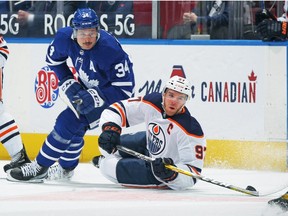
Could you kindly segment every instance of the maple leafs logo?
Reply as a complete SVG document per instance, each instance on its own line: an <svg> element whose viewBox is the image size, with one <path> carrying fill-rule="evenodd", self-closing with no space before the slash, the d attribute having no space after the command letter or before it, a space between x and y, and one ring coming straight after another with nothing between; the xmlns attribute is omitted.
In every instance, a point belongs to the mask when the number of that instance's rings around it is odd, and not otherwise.
<svg viewBox="0 0 288 216"><path fill-rule="evenodd" d="M89 80L89 76L83 71L85 70L82 70L82 65L79 69L79 77L80 77L82 82L84 83L86 87L91 88L94 86L99 86L99 82L96 78L96 80Z"/></svg>

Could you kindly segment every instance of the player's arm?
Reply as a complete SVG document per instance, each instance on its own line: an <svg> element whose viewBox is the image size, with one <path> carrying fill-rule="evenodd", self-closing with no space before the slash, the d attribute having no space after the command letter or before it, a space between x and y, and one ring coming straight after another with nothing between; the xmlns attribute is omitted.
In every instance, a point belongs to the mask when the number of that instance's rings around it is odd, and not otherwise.
<svg viewBox="0 0 288 216"><path fill-rule="evenodd" d="M2 36L0 34L0 100L3 104L3 92L2 94L3 88L3 69L8 58L9 54L8 46L7 46L6 42Z"/></svg>
<svg viewBox="0 0 288 216"><path fill-rule="evenodd" d="M67 64L68 55L67 50L69 49L69 45L68 41L71 40L66 34L60 31L58 33L57 31L55 38L52 42L48 47L46 57L46 62L49 67L55 72L60 82L68 77L74 78L73 77L73 75Z"/></svg>
<svg viewBox="0 0 288 216"><path fill-rule="evenodd" d="M120 144L120 137L122 129L123 128L135 125L143 122L144 120L143 104L140 96L137 98L132 98L114 103L102 112L100 120L100 127L102 128L102 132L99 137L98 141L99 147L109 153L112 153L116 151L116 146Z"/></svg>
<svg viewBox="0 0 288 216"><path fill-rule="evenodd" d="M168 160L168 165L173 165L187 171L192 172L195 174L200 174L204 165L204 161L206 148L206 140L204 134L200 125L197 120L191 117L190 123L184 124L188 121L181 122L181 128L184 128L184 130L180 130L177 135L176 145L178 150L177 153L172 152L168 155L173 159ZM156 176L162 180L164 184L175 190L181 190L186 189L193 186L197 181L196 179L183 175L177 175L174 171L166 169L160 162L160 165L156 163L162 160L155 160L155 162L152 162L154 173ZM167 163L163 159L162 163ZM161 174L161 168L165 168L163 169ZM154 171L158 168L157 172ZM160 166L160 171L158 170Z"/></svg>
<svg viewBox="0 0 288 216"><path fill-rule="evenodd" d="M266 19L257 25L257 33L260 37L261 40L266 41L285 41L287 38L287 22L283 22L267 19Z"/></svg>
<svg viewBox="0 0 288 216"><path fill-rule="evenodd" d="M269 10L264 9L259 11L255 14L256 20L256 26L257 24L256 32L261 40L266 41L283 41L287 39L287 22L283 21L278 21L276 16L272 14Z"/></svg>
<svg viewBox="0 0 288 216"><path fill-rule="evenodd" d="M135 81L134 78L133 65L130 60L128 56L124 51L119 49L116 49L110 54L114 56L114 59L111 60L110 64L105 65L105 74L107 74L107 86L106 84L104 88L101 88L103 95L109 95L109 98L105 98L109 104L125 99L127 99L134 96ZM116 57L115 53L119 53Z"/></svg>
<svg viewBox="0 0 288 216"><path fill-rule="evenodd" d="M2 94L3 88L3 70L0 66L0 103L3 103L3 92Z"/></svg>
<svg viewBox="0 0 288 216"><path fill-rule="evenodd" d="M172 189L177 190L184 190L195 185L197 181L197 179L187 176L179 174L172 170L166 168L165 165L172 165L186 171L191 172L197 175L201 173L203 167L204 161L205 140L204 138L200 139L197 139L197 146L195 143L191 143L191 139L184 139L186 143L181 143L178 149L179 156L179 160L167 157L157 158L152 162L152 166L154 175L161 181L165 184Z"/></svg>

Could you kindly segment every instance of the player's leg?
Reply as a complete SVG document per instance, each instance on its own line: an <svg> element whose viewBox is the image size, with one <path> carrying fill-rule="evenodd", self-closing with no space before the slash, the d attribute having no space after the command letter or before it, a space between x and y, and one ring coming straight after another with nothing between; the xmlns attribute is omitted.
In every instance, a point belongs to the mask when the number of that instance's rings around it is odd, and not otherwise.
<svg viewBox="0 0 288 216"><path fill-rule="evenodd" d="M106 178L115 183L119 183L123 185L137 187L158 187L163 184L157 180L154 176L152 172L150 163L140 159L134 158L123 158L118 154L111 154L99 160L99 167L101 172Z"/></svg>
<svg viewBox="0 0 288 216"><path fill-rule="evenodd" d="M18 168L13 169L8 174L7 179L13 181L26 181L35 180L39 179L42 180L47 177L48 172L48 168L55 163L66 150L70 147L71 141L74 136L76 132L81 130L81 128L86 128L87 123L85 119L78 119L72 111L68 108L59 115L56 121L53 131L49 134L35 160Z"/></svg>
<svg viewBox="0 0 288 216"><path fill-rule="evenodd" d="M154 177L150 163L146 161L136 158L126 153L119 151L119 154L123 157L118 162L116 168L116 175L117 181L123 185L133 187L156 187L154 188L163 187L167 187L164 185ZM146 133L145 131L141 131L136 133L130 134L125 134L121 136L121 145L145 155L148 155L148 151L146 147L147 146Z"/></svg>
<svg viewBox="0 0 288 216"><path fill-rule="evenodd" d="M74 172L74 170L77 166L79 162L80 155L82 151L84 145L84 141L83 137L85 133L84 129L81 135L80 133L79 136L75 136L71 141L70 147L69 147L59 159L58 163L55 164L49 168L48 173L47 180L68 180L73 176Z"/></svg>
<svg viewBox="0 0 288 216"><path fill-rule="evenodd" d="M122 146L126 147L142 154L147 155L148 153L148 151L146 147L146 133L145 131L141 131L136 133L130 134L123 134L120 138L120 142ZM132 157L132 156L124 152L119 151L119 153L123 158Z"/></svg>
<svg viewBox="0 0 288 216"><path fill-rule="evenodd" d="M106 178L115 183L119 183L126 186L135 187L160 187L164 185L156 179L153 174L150 163L127 154L122 152L117 152L114 154L107 154L104 156L98 157L97 164L101 172ZM146 132L139 132L132 134L125 134L121 136L121 145L134 150L140 153L147 155L148 152L146 148ZM95 161L92 162L95 163Z"/></svg>
<svg viewBox="0 0 288 216"><path fill-rule="evenodd" d="M8 113L4 111L0 115L0 140L3 145L7 151L11 158L11 162L3 167L4 171L6 172L11 169L21 165L25 163L29 163L30 161L25 150L20 134L18 126L15 121L13 117Z"/></svg>
<svg viewBox="0 0 288 216"><path fill-rule="evenodd" d="M151 165L149 162L136 158L124 158L118 161L116 168L116 173L117 181L122 184L127 185L142 186L150 186L148 187L157 186L163 183L159 182L154 176L152 170Z"/></svg>

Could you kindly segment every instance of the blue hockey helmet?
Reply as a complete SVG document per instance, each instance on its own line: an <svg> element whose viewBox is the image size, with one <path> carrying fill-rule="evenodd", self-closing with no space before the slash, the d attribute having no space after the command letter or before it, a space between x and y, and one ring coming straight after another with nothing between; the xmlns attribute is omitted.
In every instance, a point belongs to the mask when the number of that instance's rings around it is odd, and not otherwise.
<svg viewBox="0 0 288 216"><path fill-rule="evenodd" d="M72 21L73 28L77 30L79 29L94 28L98 29L99 27L99 21L98 17L96 13L93 9L89 8L80 8L79 10L78 8L74 14L74 17Z"/></svg>

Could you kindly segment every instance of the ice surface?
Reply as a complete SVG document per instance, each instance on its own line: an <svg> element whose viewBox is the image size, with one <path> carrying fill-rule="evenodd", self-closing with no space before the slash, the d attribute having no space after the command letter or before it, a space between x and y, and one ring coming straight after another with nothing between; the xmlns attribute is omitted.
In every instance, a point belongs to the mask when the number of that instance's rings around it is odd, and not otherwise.
<svg viewBox="0 0 288 216"><path fill-rule="evenodd" d="M87 216L91 215L104 216L171 216L261 216L288 216L288 212L283 212L276 208L268 207L267 201L281 195L288 190L288 173L272 172L217 169L205 168L202 174L207 177L243 188L250 185L256 188L260 193L261 197L254 197L201 181L198 182L192 189L184 191L161 190L151 189L135 189L123 187L112 183L103 177L98 169L91 164L87 163L82 163L76 168L74 177L70 183L56 182L42 183L21 183L9 182L5 179L6 175L2 169L3 165L8 161L0 161L0 216L12 215L23 216L52 216L56 215L79 216Z"/></svg>

